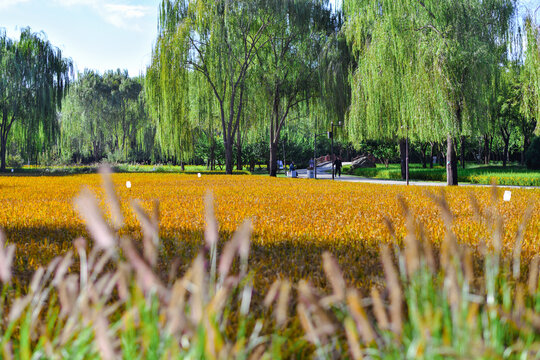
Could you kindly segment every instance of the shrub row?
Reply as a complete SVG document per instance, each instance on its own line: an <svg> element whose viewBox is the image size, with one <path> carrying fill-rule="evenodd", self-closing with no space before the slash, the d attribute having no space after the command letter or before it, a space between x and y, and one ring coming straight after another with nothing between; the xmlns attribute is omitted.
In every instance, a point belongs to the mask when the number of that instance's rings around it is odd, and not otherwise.
<svg viewBox="0 0 540 360"><path fill-rule="evenodd" d="M484 184L488 185L494 182L499 185L518 186L540 186L540 172L522 170L510 168L506 169L502 168L488 167L490 168L458 169L458 182L468 182L476 184ZM362 168L347 171L352 175L378 179L401 180L401 174L400 169L372 168ZM446 181L446 171L443 167L433 169L410 169L410 179L418 181L438 181L442 182Z"/></svg>
<svg viewBox="0 0 540 360"><path fill-rule="evenodd" d="M517 186L540 186L540 173L536 177L532 174L522 174L504 175L484 174L482 175L473 175L469 176L470 182L476 184L489 184L494 183L498 185Z"/></svg>

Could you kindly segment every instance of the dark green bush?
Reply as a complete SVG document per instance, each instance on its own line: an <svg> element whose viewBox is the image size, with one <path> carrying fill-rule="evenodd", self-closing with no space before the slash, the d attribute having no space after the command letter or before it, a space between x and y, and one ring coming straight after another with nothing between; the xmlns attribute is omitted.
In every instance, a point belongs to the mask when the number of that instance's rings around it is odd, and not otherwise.
<svg viewBox="0 0 540 360"><path fill-rule="evenodd" d="M15 169L22 168L24 161L19 153L14 155L9 155L7 158L7 163L8 167L17 168Z"/></svg>
<svg viewBox="0 0 540 360"><path fill-rule="evenodd" d="M540 137L535 137L532 141L525 154L525 161L528 169L540 170Z"/></svg>

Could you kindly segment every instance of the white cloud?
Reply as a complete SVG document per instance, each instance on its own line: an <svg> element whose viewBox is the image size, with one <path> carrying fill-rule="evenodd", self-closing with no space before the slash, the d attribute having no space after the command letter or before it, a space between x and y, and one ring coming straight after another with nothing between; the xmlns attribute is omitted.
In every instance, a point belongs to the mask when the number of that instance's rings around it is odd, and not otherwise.
<svg viewBox="0 0 540 360"><path fill-rule="evenodd" d="M109 23L119 28L141 30L133 20L141 19L153 13L151 7L136 5L131 5L113 4L109 3L104 5L99 11L100 15Z"/></svg>
<svg viewBox="0 0 540 360"><path fill-rule="evenodd" d="M20 3L28 2L30 0L0 0L0 9L3 9L11 7L16 5Z"/></svg>
<svg viewBox="0 0 540 360"><path fill-rule="evenodd" d="M101 18L115 27L132 30L141 30L136 21L152 14L153 14L153 8L149 6L127 4L112 0L54 0L62 6L85 6L89 7L94 11L98 13ZM29 1L27 0L0 0L0 5L2 1Z"/></svg>

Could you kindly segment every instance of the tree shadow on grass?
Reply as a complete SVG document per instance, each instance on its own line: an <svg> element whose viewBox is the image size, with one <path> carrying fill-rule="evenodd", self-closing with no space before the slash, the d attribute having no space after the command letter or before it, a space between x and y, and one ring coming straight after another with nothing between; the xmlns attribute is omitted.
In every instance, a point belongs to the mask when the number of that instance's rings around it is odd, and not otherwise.
<svg viewBox="0 0 540 360"><path fill-rule="evenodd" d="M345 275L348 285L366 290L383 275L380 263L378 245L370 246L360 241L353 243L320 242L297 239L287 239L267 243L255 238L252 243L249 258L249 270L255 273L255 289L262 297L275 278L286 278L296 282L302 279L307 279L317 288L324 289L328 287L322 265L322 254L326 251L331 252L337 259ZM12 228L8 226L4 229L8 242L15 244L16 248L13 270L13 274L19 284L27 284L33 273L39 266L46 266L55 257L71 251L76 252L72 242L79 237L90 238L85 230L79 226L54 228L50 227L22 227ZM203 231L177 231L174 237L161 239L160 250L157 271L164 282L170 282L171 271L181 276L190 266L193 260L204 248ZM134 239L140 239L140 233L134 228L126 232ZM141 251L143 243L139 240L135 240L135 244ZM229 240L221 240L219 244L220 253L223 245ZM220 239L231 239L227 234L223 234ZM75 263L71 269L75 272L79 265ZM234 264L233 271L238 268L238 264ZM89 240L89 247L93 246L93 242ZM78 256L73 258L78 262Z"/></svg>

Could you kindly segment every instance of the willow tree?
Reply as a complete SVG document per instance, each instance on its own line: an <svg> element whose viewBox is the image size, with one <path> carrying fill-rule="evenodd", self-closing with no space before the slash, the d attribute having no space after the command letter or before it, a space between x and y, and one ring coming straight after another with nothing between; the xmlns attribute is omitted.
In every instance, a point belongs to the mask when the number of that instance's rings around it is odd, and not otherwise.
<svg viewBox="0 0 540 360"><path fill-rule="evenodd" d="M148 71L147 80L148 94L155 109L163 145L176 152L184 151L188 147L193 145L189 142L190 129L188 72L195 72L206 81L211 88L217 103L226 155L226 172L231 175L233 168L233 146L241 117L246 77L258 50L264 43L263 35L271 17L260 10L261 1L257 0L246 1L236 0L196 0L192 1L178 0L163 0L161 4L159 32L151 66ZM183 144L179 140L185 140Z"/></svg>
<svg viewBox="0 0 540 360"><path fill-rule="evenodd" d="M32 130L25 133L29 137L40 131L45 145L54 141L58 131L57 112L69 82L72 70L71 61L63 58L60 50L52 46L42 35L33 33L27 28L21 32L19 41L9 39L4 32L0 32L0 170L6 170L6 148L11 131L15 123L22 128Z"/></svg>
<svg viewBox="0 0 540 360"><path fill-rule="evenodd" d="M525 117L529 123L536 124L536 134L540 136L540 46L540 29L534 21L532 16L528 15L525 20L526 39L525 56L521 76L521 84L522 100L520 108L521 112Z"/></svg>
<svg viewBox="0 0 540 360"><path fill-rule="evenodd" d="M265 45L257 53L256 71L256 82L264 92L261 97L270 111L270 118L263 122L269 128L270 164L270 176L276 176L277 170L277 151L280 140L280 134L292 111L300 104L315 96L320 88L318 72L320 61L320 55L330 35L335 34L339 29L336 19L328 5L328 1L315 2L310 0L277 0L266 2L265 11L273 15L273 19L265 35L266 40Z"/></svg>
<svg viewBox="0 0 540 360"><path fill-rule="evenodd" d="M447 184L457 186L457 162L454 144L455 138L481 130L486 123L484 115L490 111L493 88L493 78L497 76L501 60L505 56L507 36L515 5L514 0L449 0L445 1L429 0L345 0L346 34L358 61L358 66L352 75L352 99L348 129L353 141L368 138L377 139L410 138L423 141L436 140L447 136Z"/></svg>
<svg viewBox="0 0 540 360"><path fill-rule="evenodd" d="M127 71L107 71L103 75L87 69L83 74L79 74L77 81L70 86L70 90L65 100L61 117L61 128L62 154L77 161L84 159L98 161L106 156L116 161L142 160L148 160L150 154L155 153L152 148L154 128L148 119L145 109L144 96L142 92L142 79L129 77Z"/></svg>

